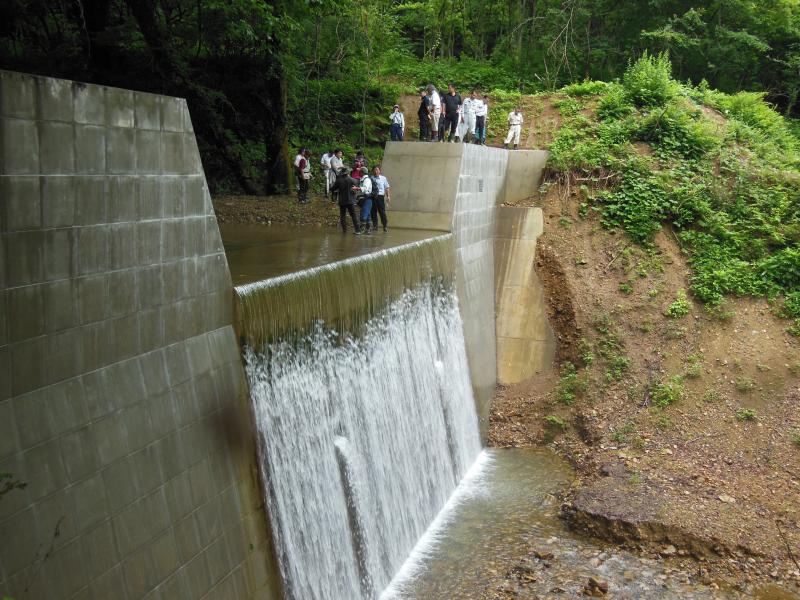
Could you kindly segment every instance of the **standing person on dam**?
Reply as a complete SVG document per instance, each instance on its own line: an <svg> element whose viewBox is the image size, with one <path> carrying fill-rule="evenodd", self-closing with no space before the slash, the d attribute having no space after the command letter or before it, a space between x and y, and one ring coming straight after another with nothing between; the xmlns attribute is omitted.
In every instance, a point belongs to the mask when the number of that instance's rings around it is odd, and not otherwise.
<svg viewBox="0 0 800 600"><path fill-rule="evenodd" d="M513 137L514 151L518 148L523 120L523 116L518 105L508 116L508 120L509 130L504 143L504 148L508 150L508 145Z"/></svg>
<svg viewBox="0 0 800 600"><path fill-rule="evenodd" d="M340 224L343 233L347 233L347 224L346 217L349 212L353 225L355 234L360 235L361 231L359 219L355 209L357 192L360 190L359 181L349 176L346 168L342 166L337 175L336 188L338 196L338 200L340 216Z"/></svg>
<svg viewBox="0 0 800 600"><path fill-rule="evenodd" d="M361 176L358 183L359 187L358 198L357 203L360 207L360 220L363 234L370 234L371 214L373 203L373 183L370 177L367 167L360 168Z"/></svg>
<svg viewBox="0 0 800 600"><path fill-rule="evenodd" d="M418 114L420 125L419 140L427 142L430 141L431 135L431 117L432 109L430 100L424 88L420 90L420 105L418 109Z"/></svg>
<svg viewBox="0 0 800 600"><path fill-rule="evenodd" d="M476 113L476 137L475 144L485 145L489 105L489 100L488 95L484 95L482 100L478 106Z"/></svg>
<svg viewBox="0 0 800 600"><path fill-rule="evenodd" d="M460 119L460 114L462 102L461 96L457 92L454 84L449 84L448 89L448 94L446 94L443 101L444 109L444 115L446 120L445 131L446 133L449 129L448 142L459 141L456 134Z"/></svg>
<svg viewBox="0 0 800 600"><path fill-rule="evenodd" d="M295 158L294 164L297 180L298 202L302 204L308 203L308 192L311 175L310 152L307 148L302 148Z"/></svg>
<svg viewBox="0 0 800 600"><path fill-rule="evenodd" d="M431 115L432 115L432 134L431 141L437 141L440 128L439 128L442 106L441 99L438 92L433 84L429 84L427 88L432 109Z"/></svg>
<svg viewBox="0 0 800 600"><path fill-rule="evenodd" d="M399 104L394 104L393 111L390 117L390 137L391 141L403 141L404 137L404 131L405 125L404 116L400 109Z"/></svg>
<svg viewBox="0 0 800 600"><path fill-rule="evenodd" d="M476 116L482 102L476 97L476 93L473 89L468 98L463 103L461 109L461 119L463 130L462 141L467 142L474 139L476 134Z"/></svg>
<svg viewBox="0 0 800 600"><path fill-rule="evenodd" d="M372 184L373 188L371 218L373 229L377 230L379 215L383 228L384 233L388 231L388 223L386 211L386 204L390 202L391 198L390 185L386 177L382 175L380 166L376 165L373 170Z"/></svg>

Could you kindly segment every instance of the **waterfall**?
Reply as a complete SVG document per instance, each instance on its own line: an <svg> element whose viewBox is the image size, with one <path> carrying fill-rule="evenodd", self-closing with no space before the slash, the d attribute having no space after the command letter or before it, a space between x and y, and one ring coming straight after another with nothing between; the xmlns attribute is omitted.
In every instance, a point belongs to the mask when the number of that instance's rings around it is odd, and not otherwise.
<svg viewBox="0 0 800 600"><path fill-rule="evenodd" d="M449 248L449 239L409 245L306 273L287 279L236 292L257 329L243 332L246 367L257 428L260 463L286 597L298 600L364 600L377 597L385 588L480 452L478 428L452 271L440 254ZM300 329L267 327L270 312L258 312L257 305L273 309L288 297L317 306L327 301L350 312L341 312L330 322L317 320ZM352 288L359 290L367 307L341 301L353 297ZM314 309L297 307L301 315L312 314ZM326 296L297 294L311 289ZM255 291L260 299L242 297ZM298 324L297 314L289 321Z"/></svg>

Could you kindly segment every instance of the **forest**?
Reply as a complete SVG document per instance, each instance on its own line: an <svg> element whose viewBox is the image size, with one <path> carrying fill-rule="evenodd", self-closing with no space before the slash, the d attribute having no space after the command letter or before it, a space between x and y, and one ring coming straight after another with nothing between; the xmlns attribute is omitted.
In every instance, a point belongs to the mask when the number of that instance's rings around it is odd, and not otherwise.
<svg viewBox="0 0 800 600"><path fill-rule="evenodd" d="M672 0L345 0L328 3L317 0L10 0L0 3L0 68L186 97L189 103L207 175L214 192L275 193L287 188L289 152L304 144L319 153L336 144L349 152L359 147L377 155L386 136L386 114L400 93L411 93L421 84L473 86L487 92L537 93L588 80L615 81L644 52L669 54L675 80L731 93L743 90L765 93L766 99L787 116L797 115L800 90L800 4L795 0L715 0L707 2Z"/></svg>

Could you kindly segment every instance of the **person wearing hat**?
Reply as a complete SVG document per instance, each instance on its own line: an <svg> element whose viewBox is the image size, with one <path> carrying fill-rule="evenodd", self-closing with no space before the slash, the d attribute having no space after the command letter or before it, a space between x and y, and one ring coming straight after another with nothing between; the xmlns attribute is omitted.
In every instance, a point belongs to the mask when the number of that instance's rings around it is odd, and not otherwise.
<svg viewBox="0 0 800 600"><path fill-rule="evenodd" d="M403 141L405 124L404 116L400 109L399 104L394 104L393 111L390 117L390 137L391 141Z"/></svg>

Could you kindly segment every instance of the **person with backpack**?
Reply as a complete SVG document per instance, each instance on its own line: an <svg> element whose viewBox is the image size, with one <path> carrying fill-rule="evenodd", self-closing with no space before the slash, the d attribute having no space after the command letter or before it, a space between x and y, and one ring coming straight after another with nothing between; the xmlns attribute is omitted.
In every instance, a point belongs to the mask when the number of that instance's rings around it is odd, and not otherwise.
<svg viewBox="0 0 800 600"><path fill-rule="evenodd" d="M377 230L379 215L383 228L384 233L388 231L388 223L386 211L386 206L391 200L390 193L390 185L386 177L382 175L380 166L376 165L373 170L372 183L372 199L371 220L373 229Z"/></svg>
<svg viewBox="0 0 800 600"><path fill-rule="evenodd" d="M359 181L349 176L346 168L342 167L337 174L336 187L337 192L340 216L340 225L343 233L347 233L347 225L346 216L349 214L353 224L355 235L361 235L361 228L359 218L355 209L357 194L359 190Z"/></svg>
<svg viewBox="0 0 800 600"><path fill-rule="evenodd" d="M360 190L357 194L357 202L361 209L360 216L361 228L362 234L369 234L371 229L371 214L373 203L373 182L366 167L360 168L361 174L358 185Z"/></svg>

